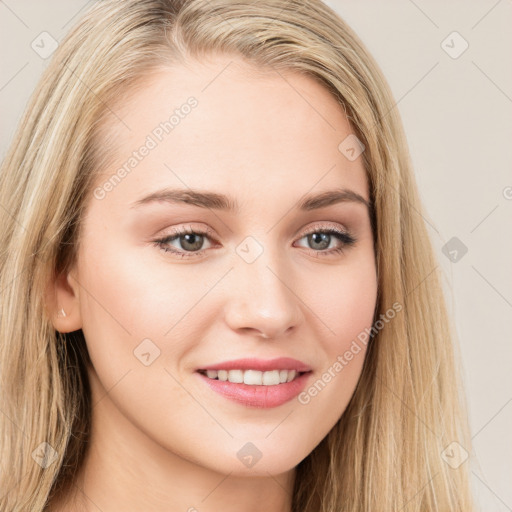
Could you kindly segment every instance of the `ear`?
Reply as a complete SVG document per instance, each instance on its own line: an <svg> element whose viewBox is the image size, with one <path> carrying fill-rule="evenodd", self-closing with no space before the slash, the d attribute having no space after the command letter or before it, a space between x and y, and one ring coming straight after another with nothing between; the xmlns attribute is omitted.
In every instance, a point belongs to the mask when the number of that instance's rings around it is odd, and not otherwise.
<svg viewBox="0 0 512 512"><path fill-rule="evenodd" d="M62 333L72 332L82 328L82 323L79 298L79 288L78 283L72 275L72 272L66 272L58 275L53 281L48 284L46 300L47 309L54 327L58 331Z"/></svg>

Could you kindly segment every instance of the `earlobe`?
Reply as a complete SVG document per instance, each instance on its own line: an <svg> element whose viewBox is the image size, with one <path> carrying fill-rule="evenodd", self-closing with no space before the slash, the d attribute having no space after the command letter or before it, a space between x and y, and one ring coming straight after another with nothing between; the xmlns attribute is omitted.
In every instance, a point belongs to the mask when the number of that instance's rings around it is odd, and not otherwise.
<svg viewBox="0 0 512 512"><path fill-rule="evenodd" d="M72 332L82 328L78 288L78 283L71 275L71 273L60 273L48 286L46 299L48 312L52 323L56 330L63 333Z"/></svg>

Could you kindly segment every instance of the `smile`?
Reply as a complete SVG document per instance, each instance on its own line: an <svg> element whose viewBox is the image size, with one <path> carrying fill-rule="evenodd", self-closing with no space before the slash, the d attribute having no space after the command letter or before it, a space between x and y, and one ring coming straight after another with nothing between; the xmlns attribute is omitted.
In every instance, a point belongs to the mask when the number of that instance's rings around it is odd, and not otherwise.
<svg viewBox="0 0 512 512"><path fill-rule="evenodd" d="M272 386L285 383L290 382L299 377L303 372L298 372L295 370L278 370L262 371L251 369L246 370L238 369L230 370L199 370L202 374L213 380L226 381L233 383L242 383L248 385L253 385Z"/></svg>

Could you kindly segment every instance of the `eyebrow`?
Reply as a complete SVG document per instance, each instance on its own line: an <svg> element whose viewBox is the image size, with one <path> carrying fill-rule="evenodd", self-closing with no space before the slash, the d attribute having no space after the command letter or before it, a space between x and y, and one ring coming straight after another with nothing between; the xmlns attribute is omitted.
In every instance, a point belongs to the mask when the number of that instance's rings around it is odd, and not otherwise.
<svg viewBox="0 0 512 512"><path fill-rule="evenodd" d="M155 202L176 204L190 204L202 208L232 212L238 212L240 208L238 202L225 195L213 192L188 189L171 189L167 188L153 192L131 204L130 208L137 208L141 206ZM309 211L318 209L341 203L353 202L365 205L370 213L372 208L370 202L354 191L342 188L327 191L314 195L308 195L302 198L298 203L297 208L303 211Z"/></svg>

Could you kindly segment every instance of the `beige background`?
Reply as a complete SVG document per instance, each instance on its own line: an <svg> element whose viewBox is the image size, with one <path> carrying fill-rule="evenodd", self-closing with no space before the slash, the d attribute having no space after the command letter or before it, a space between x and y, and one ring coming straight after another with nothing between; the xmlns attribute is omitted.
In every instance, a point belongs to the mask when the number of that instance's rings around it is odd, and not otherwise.
<svg viewBox="0 0 512 512"><path fill-rule="evenodd" d="M405 125L420 191L428 213L426 219L445 279L446 291L461 343L475 452L472 474L474 489L483 511L512 511L512 353L510 332L512 327L512 63L512 0L449 1L397 0L384 2L331 0L327 3L340 13L364 41L381 66L390 84ZM79 0L14 1L0 0L0 85L1 129L0 158L4 155L25 104L47 62L32 49L31 44L45 30L59 42L90 2ZM467 252L454 263L443 254L443 246L454 236L467 247ZM445 49L453 54L463 48L464 40L470 45L458 58L451 58Z"/></svg>

